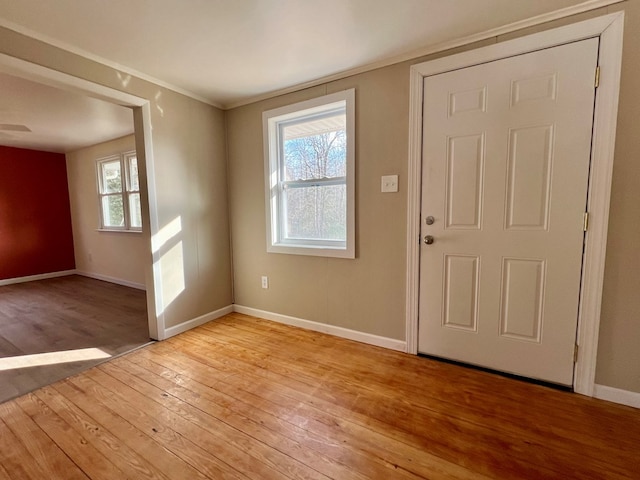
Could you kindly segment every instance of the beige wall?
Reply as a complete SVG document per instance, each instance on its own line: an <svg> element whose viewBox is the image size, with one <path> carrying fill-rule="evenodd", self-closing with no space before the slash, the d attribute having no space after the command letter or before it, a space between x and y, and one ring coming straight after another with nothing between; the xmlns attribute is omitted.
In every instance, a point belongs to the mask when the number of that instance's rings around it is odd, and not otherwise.
<svg viewBox="0 0 640 480"><path fill-rule="evenodd" d="M632 0L620 6L610 7L609 11L626 10L621 86L611 204L602 311L596 379L596 383L640 393L640 166L640 36L640 1Z"/></svg>
<svg viewBox="0 0 640 480"><path fill-rule="evenodd" d="M408 110L408 71L406 66L396 66L228 111L227 116L235 298L237 304L397 339L404 339L406 193ZM356 89L356 260L266 253L262 131L262 111L352 87ZM401 180L400 193L380 194L380 175L398 174ZM260 280L261 275L269 276L269 289L262 290Z"/></svg>
<svg viewBox="0 0 640 480"><path fill-rule="evenodd" d="M79 272L106 277L135 284L144 285L146 252L150 249L149 233L131 233L98 231L100 214L97 198L96 171L96 160L107 156L135 150L135 136L131 135L71 152L66 155L67 171L74 242L76 268Z"/></svg>
<svg viewBox="0 0 640 480"><path fill-rule="evenodd" d="M0 52L150 100L153 156L155 172L155 189L157 193L157 213L160 229L178 217L183 228L163 248L172 248L179 243L182 248L179 256L165 257L161 272L162 280L155 287L155 291L172 290L177 294L171 302L160 305L166 326L170 327L211 312L231 304L231 266L230 262L224 133L224 113L216 108L108 67L0 27ZM151 251L146 254L147 279L151 276ZM160 257L166 253L161 248Z"/></svg>
<svg viewBox="0 0 640 480"><path fill-rule="evenodd" d="M409 65L435 58L430 56L230 110L227 115L235 300L237 304L397 339L405 339L405 255L408 118ZM351 87L356 88L356 165L356 204L357 258L353 260L331 259L266 253L261 112L266 110ZM598 383L640 393L640 274L639 223L640 199L640 144L635 119L640 118L640 96L636 92L640 79L640 2L625 4L627 12L620 115L616 156L597 376ZM592 12L551 24L487 41L491 43L615 11L618 7ZM400 192L395 194L380 194L380 175L399 174ZM260 289L260 275L269 275L269 290ZM479 44L461 49L477 48Z"/></svg>

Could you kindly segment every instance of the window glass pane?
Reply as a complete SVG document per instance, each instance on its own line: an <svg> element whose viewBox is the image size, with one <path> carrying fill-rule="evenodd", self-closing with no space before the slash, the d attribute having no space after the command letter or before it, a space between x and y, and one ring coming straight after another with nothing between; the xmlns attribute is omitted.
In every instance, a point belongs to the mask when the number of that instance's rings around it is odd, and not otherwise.
<svg viewBox="0 0 640 480"><path fill-rule="evenodd" d="M122 191L122 187L121 164L119 160L101 163L102 189L103 189L102 193L117 193Z"/></svg>
<svg viewBox="0 0 640 480"><path fill-rule="evenodd" d="M346 241L346 185L334 185L286 189L284 198L286 215L286 229L285 238L292 239L334 240L341 241Z"/></svg>
<svg viewBox="0 0 640 480"><path fill-rule="evenodd" d="M102 197L103 227L124 227L124 212L122 195L110 195Z"/></svg>
<svg viewBox="0 0 640 480"><path fill-rule="evenodd" d="M133 157L128 157L129 181L129 191L138 191L140 190L139 186L138 169L137 159L134 155Z"/></svg>
<svg viewBox="0 0 640 480"><path fill-rule="evenodd" d="M283 126L283 151L284 155L283 176L285 181L342 177L346 175L346 147L345 114L341 114L289 125Z"/></svg>
<svg viewBox="0 0 640 480"><path fill-rule="evenodd" d="M140 193L134 193L129 195L129 203L130 223L130 227L135 228L141 228L142 224L140 204Z"/></svg>

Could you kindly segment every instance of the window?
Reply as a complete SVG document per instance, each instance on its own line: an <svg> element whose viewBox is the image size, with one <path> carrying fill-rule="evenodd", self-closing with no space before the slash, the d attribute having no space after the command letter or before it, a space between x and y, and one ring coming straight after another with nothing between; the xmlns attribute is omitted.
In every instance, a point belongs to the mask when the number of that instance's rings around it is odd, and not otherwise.
<svg viewBox="0 0 640 480"><path fill-rule="evenodd" d="M267 228L267 252L350 258L355 257L354 210L354 131L355 91L351 89L300 103L264 112L263 117L265 152L265 173Z"/></svg>
<svg viewBox="0 0 640 480"><path fill-rule="evenodd" d="M128 231L140 231L142 227L137 157L135 152L129 152L102 159L97 161L98 181L98 191L101 216L101 223L100 228L105 230Z"/></svg>

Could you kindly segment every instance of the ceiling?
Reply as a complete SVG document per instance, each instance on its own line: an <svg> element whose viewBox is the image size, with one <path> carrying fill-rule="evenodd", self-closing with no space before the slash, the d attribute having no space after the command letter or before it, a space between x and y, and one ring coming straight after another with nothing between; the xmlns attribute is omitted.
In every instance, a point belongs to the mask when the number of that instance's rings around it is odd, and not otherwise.
<svg viewBox="0 0 640 480"><path fill-rule="evenodd" d="M430 48L572 6L612 3L618 0L171 0L0 0L0 25L23 33L219 106L226 108L296 86L363 67L386 64L426 52ZM28 106L29 91L35 87L25 82L23 107L11 106L18 121L9 121L4 116L6 94L0 95L0 124L20 123L20 107L34 114L23 124L36 126L34 105ZM42 123L57 125L69 135L74 126L67 123L73 115L66 115L62 123L44 119ZM0 131L0 143L5 143L7 135L26 138L28 134ZM103 109L87 106L97 117ZM66 107L70 109L83 102L70 102ZM11 93L20 97L21 86ZM55 148L70 149L69 144Z"/></svg>
<svg viewBox="0 0 640 480"><path fill-rule="evenodd" d="M131 109L37 83L9 75L0 73L0 145L63 153L117 138L133 133L133 115Z"/></svg>

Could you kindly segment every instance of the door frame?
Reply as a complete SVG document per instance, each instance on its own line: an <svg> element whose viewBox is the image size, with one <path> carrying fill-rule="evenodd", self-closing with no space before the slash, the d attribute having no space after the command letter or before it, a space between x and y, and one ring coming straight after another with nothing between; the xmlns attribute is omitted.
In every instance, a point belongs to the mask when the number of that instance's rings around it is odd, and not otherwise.
<svg viewBox="0 0 640 480"><path fill-rule="evenodd" d="M423 82L425 77L481 64L589 38L600 37L599 51L600 83L596 93L592 142L592 153L587 204L589 215L589 227L586 235L578 319L578 353L574 377L574 391L593 397L604 273L611 188L622 55L624 12L618 12L462 53L414 65L410 69L409 152L408 163L406 332L407 353L418 354L418 332L420 256L420 215L421 189Z"/></svg>
<svg viewBox="0 0 640 480"><path fill-rule="evenodd" d="M0 52L0 72L5 73L74 93L87 96L132 109L137 157L139 162L140 173L141 211L143 222L143 233L150 239L159 229L154 161L152 144L151 111L150 100L37 64ZM149 256L145 266L145 284L149 335L151 339L161 340L166 338L164 316L158 308L161 301L160 297L162 280L151 249L151 240L149 240Z"/></svg>

